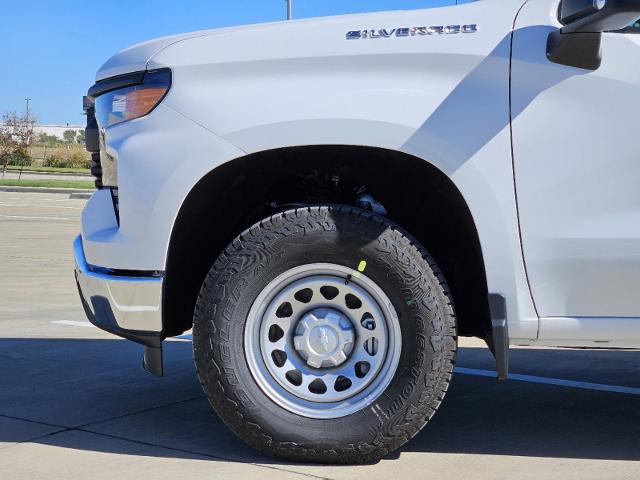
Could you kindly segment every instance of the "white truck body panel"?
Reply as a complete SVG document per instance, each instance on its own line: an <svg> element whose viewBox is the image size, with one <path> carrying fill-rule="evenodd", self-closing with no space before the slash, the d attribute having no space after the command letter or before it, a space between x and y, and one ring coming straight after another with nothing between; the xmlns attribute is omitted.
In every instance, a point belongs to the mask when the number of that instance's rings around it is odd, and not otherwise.
<svg viewBox="0 0 640 480"><path fill-rule="evenodd" d="M370 146L405 152L427 161L450 177L467 202L479 234L489 291L506 297L511 343L535 343L539 337L539 321L527 279L520 238L512 156L510 113L510 58L513 24L525 0L486 0L454 7L327 18L203 32L167 38L134 47L111 58L97 75L98 79L146 68L172 68L173 86L161 105L148 116L107 128L105 142L110 155L118 159L120 224L108 212L107 191L97 191L83 215L83 246L88 263L114 269L164 271L171 233L177 214L195 183L217 167L247 154L285 147L307 145L345 145ZM541 142L536 127L558 136L553 123L568 109L548 105L563 91L572 87L560 83L534 100L528 99L513 123L516 130L531 129L515 142L518 189L527 212L540 208L524 223L525 253L531 256L535 299L540 299L542 316L597 316L604 310L586 311L599 303L591 297L577 310L578 299L559 298L571 292L568 277L580 271L577 262L548 265L556 251L547 249L540 223L547 214L555 225L577 209L605 208L600 225L612 224L613 243L581 243L589 252L592 269L595 262L610 261L608 279L615 278L615 253L636 258L619 271L623 280L638 280L638 228L623 230L624 223L638 218L637 197L622 199L607 198L604 206L591 197L573 210L550 212L561 199L561 189L548 191L553 196L543 201L536 185L548 181L552 172L576 195L588 191L567 168L578 163L579 155L559 169L557 162L558 142ZM478 32L407 37L346 40L348 30L475 24ZM550 28L559 0L530 0L518 22L517 42L527 42L528 25L542 25L537 31ZM518 76L538 75L514 91L527 93L527 85L546 81L546 71L564 71L565 67L540 66L545 42L538 38L540 45L526 54L539 57L517 60ZM615 85L622 91L637 87L637 67L605 64L595 78L626 78ZM597 337L560 332L572 320L558 321L543 321L542 333L563 343L589 344ZM638 300L631 295L612 313L629 318ZM575 248L578 223L567 225L563 248ZM622 134L600 124L602 138L628 139L633 123ZM583 237L593 240L595 214L582 217ZM527 153L533 143L549 156L535 161ZM593 161L605 152L592 146L581 153ZM593 187L599 176L584 170L580 179ZM636 170L627 151L623 161L629 175ZM555 293L545 283L545 275L565 290ZM585 88L608 88L577 84L584 78L572 78L584 99ZM608 325L625 329L634 322L623 320ZM571 115L585 129L593 129L587 118L580 119ZM597 254L606 245L617 247L613 254ZM599 108L619 111L602 100ZM629 196L630 178L621 192ZM620 293L604 300L611 306ZM620 46L630 50L630 41L623 40ZM534 207L533 199L543 202L544 207Z"/></svg>
<svg viewBox="0 0 640 480"><path fill-rule="evenodd" d="M640 176L637 141L638 126L637 113L640 109L640 36L633 33L604 33L602 39L602 64L595 72L552 63L546 57L546 38L550 32L561 27L552 1L528 1L517 18L513 44L512 93L513 139L516 186L524 252L532 293L541 321L540 339L559 343L571 339L633 343L640 343L640 297L637 293L640 282L640 196L637 189Z"/></svg>

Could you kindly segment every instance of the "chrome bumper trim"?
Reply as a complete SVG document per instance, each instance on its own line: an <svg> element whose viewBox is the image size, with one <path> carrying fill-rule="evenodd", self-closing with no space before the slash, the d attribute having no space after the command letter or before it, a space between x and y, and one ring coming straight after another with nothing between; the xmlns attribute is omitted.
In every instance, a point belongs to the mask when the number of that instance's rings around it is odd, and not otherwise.
<svg viewBox="0 0 640 480"><path fill-rule="evenodd" d="M139 337L159 337L162 331L162 304L163 278L159 277L129 277L113 275L92 270L85 259L81 235L74 240L74 252L76 268L76 278L85 309L90 321L100 328L124 337L135 339ZM146 344L146 341L136 340Z"/></svg>

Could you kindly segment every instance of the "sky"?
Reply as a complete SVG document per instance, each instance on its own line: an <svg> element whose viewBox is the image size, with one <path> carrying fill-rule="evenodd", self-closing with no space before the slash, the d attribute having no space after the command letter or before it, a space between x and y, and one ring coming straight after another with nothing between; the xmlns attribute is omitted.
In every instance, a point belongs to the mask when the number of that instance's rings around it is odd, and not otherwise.
<svg viewBox="0 0 640 480"><path fill-rule="evenodd" d="M32 0L4 1L0 11L0 29L2 36L0 47L0 114L12 111L25 112L25 98L31 98L31 110L40 124L83 124L82 97L94 82L96 70L114 53L133 44L159 36L220 27L283 20L286 16L286 0L106 0L91 2L84 0ZM455 3L455 0L294 0L294 17L300 18L397 9L416 9Z"/></svg>

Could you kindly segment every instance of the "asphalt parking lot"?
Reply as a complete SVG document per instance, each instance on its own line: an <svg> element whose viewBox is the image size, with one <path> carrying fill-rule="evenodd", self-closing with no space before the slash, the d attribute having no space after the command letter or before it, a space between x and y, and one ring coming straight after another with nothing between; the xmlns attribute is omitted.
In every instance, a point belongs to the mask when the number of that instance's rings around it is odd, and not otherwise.
<svg viewBox="0 0 640 480"><path fill-rule="evenodd" d="M640 352L517 348L512 350L511 371L519 376L503 383L484 375L493 366L489 351L476 341L464 341L459 356L459 368L443 406L426 429L398 453L375 464L357 467L284 464L253 452L230 433L211 410L196 380L189 337L166 342L166 376L160 380L141 371L141 347L97 330L87 323L77 298L72 270L71 243L78 230L83 200L72 200L66 195L0 192L0 479L113 479L236 478L427 479L639 479L640 471Z"/></svg>

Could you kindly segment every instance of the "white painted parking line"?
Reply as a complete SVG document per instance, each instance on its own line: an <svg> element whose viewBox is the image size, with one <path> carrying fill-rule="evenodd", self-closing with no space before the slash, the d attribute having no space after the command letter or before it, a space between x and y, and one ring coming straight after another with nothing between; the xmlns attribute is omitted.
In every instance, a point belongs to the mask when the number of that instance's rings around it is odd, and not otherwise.
<svg viewBox="0 0 640 480"><path fill-rule="evenodd" d="M82 210L84 207L67 206L55 205L38 205L22 203L0 203L0 206L4 207L21 208L31 208L35 207L40 208L46 208L65 209Z"/></svg>
<svg viewBox="0 0 640 480"><path fill-rule="evenodd" d="M192 335L193 334L189 333L188 334L184 334L180 336L175 337L167 338L168 341L181 342L188 343L192 342Z"/></svg>
<svg viewBox="0 0 640 480"><path fill-rule="evenodd" d="M17 196L11 196L7 197L3 195L1 197L3 201L13 201L31 205L39 203L66 202L77 202L77 199L70 199L68 194L51 194L59 196L64 195L66 196L63 198L52 198L38 193L37 196L26 197L27 194L20 194Z"/></svg>
<svg viewBox="0 0 640 480"><path fill-rule="evenodd" d="M611 385L577 381L554 378L520 374L510 374L507 379L526 382L552 385L573 388L602 391L629 394L636 395L640 395L640 388ZM475 369L460 367L456 367L455 372L461 374L496 378L496 371Z"/></svg>
<svg viewBox="0 0 640 480"><path fill-rule="evenodd" d="M70 326L83 327L90 328L95 328L95 326L89 322L87 321L79 321L65 320L62 320L58 321L52 321L49 323Z"/></svg>
<svg viewBox="0 0 640 480"><path fill-rule="evenodd" d="M36 216L30 216L8 215L4 215L0 214L0 218L14 219L37 220L47 220L70 221L78 221L74 218L60 217Z"/></svg>

